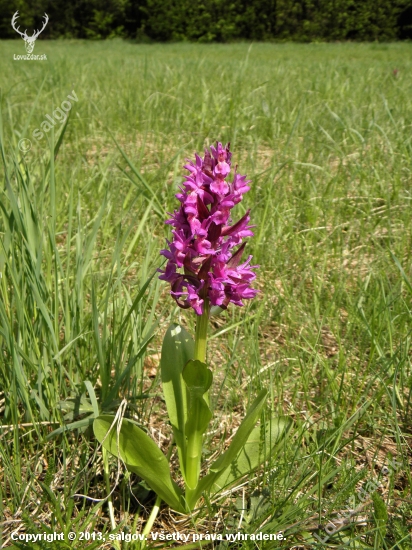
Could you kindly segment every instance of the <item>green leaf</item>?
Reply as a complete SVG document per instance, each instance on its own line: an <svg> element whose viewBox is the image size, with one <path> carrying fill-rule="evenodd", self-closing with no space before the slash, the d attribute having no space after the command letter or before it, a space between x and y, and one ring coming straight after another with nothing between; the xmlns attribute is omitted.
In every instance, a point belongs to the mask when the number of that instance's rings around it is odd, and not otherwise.
<svg viewBox="0 0 412 550"><path fill-rule="evenodd" d="M267 390L262 390L253 403L237 431L228 450L216 460L210 469L210 473L201 479L198 484L195 491L191 495L188 505L189 509L192 509L203 492L209 491L212 486L220 476L231 464L237 457L242 448L246 442L256 423L260 415L262 409L264 405L267 394Z"/></svg>
<svg viewBox="0 0 412 550"><path fill-rule="evenodd" d="M111 415L102 415L95 420L93 426L95 436L104 448L123 461L128 469L138 475L172 508L180 513L185 511L182 492L176 483L172 480L167 459L152 439L131 420L123 419L119 432L116 423L111 430L115 417Z"/></svg>
<svg viewBox="0 0 412 550"><path fill-rule="evenodd" d="M121 147L118 142L110 131L109 132L117 147L130 168L141 183L150 196L151 194L153 201L157 204L155 210L163 220L166 216L166 212L163 206L159 200L158 195L150 185L128 157L125 152ZM138 187L139 187L136 183L126 171L122 170L132 183Z"/></svg>
<svg viewBox="0 0 412 550"><path fill-rule="evenodd" d="M212 414L206 401L203 396L208 390L212 384L213 376L212 372L203 362L196 360L191 360L186 365L183 371L183 378L186 384L189 394L188 419L185 425L185 434L187 441L186 470L186 482L190 489L195 489L199 479L202 445L202 437L207 428L212 416Z"/></svg>
<svg viewBox="0 0 412 550"><path fill-rule="evenodd" d="M90 381L84 381L84 384L89 394L91 401L91 403L95 417L97 418L99 415L99 408L97 399L95 393L94 389Z"/></svg>
<svg viewBox="0 0 412 550"><path fill-rule="evenodd" d="M292 427L293 422L291 418L287 417L277 417L266 422L264 429L260 426L255 427L250 434L246 443L237 458L231 463L230 467L223 471L216 480L210 492L215 493L233 484L245 475L256 469L271 456L275 454L276 449Z"/></svg>
<svg viewBox="0 0 412 550"><path fill-rule="evenodd" d="M92 424L95 418L94 414L93 414L85 418L68 424L61 427L53 431L48 435L46 439L48 440L64 432L69 431L76 429L80 429L88 427Z"/></svg>
<svg viewBox="0 0 412 550"><path fill-rule="evenodd" d="M410 293L412 294L412 283L409 279L404 270L400 262L396 256L390 251L391 256L395 263Z"/></svg>
<svg viewBox="0 0 412 550"><path fill-rule="evenodd" d="M162 348L160 365L161 369L162 386L169 418L172 425L175 440L177 445L181 468L184 478L185 476L185 463L186 443L184 434L187 417L187 394L182 375L183 369L187 362L193 358L194 354L194 341L188 332L182 326L175 324L171 324L168 329L164 338Z"/></svg>
<svg viewBox="0 0 412 550"><path fill-rule="evenodd" d="M185 434L188 442L192 436L196 431L201 437L206 430L212 416L212 414L206 401L203 396L207 392L211 385L213 380L213 375L211 370L203 363L197 360L193 361L188 362L183 371L183 378L188 390L189 397L188 410L188 419L185 424Z"/></svg>
<svg viewBox="0 0 412 550"><path fill-rule="evenodd" d="M137 309L147 289L157 271L154 271L141 288L133 302L133 303L128 312L124 318L120 327L117 333L116 340L123 331L129 319L132 315Z"/></svg>
<svg viewBox="0 0 412 550"><path fill-rule="evenodd" d="M199 396L201 397L207 392L211 385L213 380L212 370L208 369L207 365L198 360L190 360L183 369L183 378L191 396Z"/></svg>
<svg viewBox="0 0 412 550"><path fill-rule="evenodd" d="M245 444L257 421L264 405L267 394L267 390L262 390L257 397L250 408L234 436L231 444L225 453L218 458L210 468L211 472L221 472L225 469L228 468L239 453L241 449Z"/></svg>

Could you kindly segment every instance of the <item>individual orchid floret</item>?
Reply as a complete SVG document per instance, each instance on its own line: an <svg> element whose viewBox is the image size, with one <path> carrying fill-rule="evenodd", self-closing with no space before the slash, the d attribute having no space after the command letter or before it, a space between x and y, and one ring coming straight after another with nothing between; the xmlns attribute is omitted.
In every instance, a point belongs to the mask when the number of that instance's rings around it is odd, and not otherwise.
<svg viewBox="0 0 412 550"><path fill-rule="evenodd" d="M190 161L184 166L189 172L176 196L181 205L165 223L173 227L173 242L167 242L168 247L159 253L169 260L164 270L159 270L161 279L171 283L171 294L181 308L193 308L197 315L202 315L205 300L224 309L231 303L242 306L243 300L255 297L258 291L250 286L256 276L253 270L259 266L250 266L251 256L241 265L241 259L246 244L243 239L252 235L249 210L234 224L231 219L231 211L249 189L249 180L235 171L232 181L227 181L231 168L231 154L229 144L224 147L219 142L215 147L210 147L210 151L206 150L203 158L196 154L194 163Z"/></svg>

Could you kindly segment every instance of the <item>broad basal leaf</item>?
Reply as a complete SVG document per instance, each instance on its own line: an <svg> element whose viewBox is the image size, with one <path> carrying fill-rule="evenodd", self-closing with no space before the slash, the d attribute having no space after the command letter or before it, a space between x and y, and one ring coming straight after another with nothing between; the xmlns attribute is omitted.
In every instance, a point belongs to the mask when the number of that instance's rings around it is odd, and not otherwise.
<svg viewBox="0 0 412 550"><path fill-rule="evenodd" d="M110 429L115 419L113 415L101 415L94 422L93 427L95 435L104 448L123 461L129 470L137 474L173 509L180 512L185 512L182 492L176 483L172 480L167 459L152 439L131 420L123 419L119 432L116 424Z"/></svg>
<svg viewBox="0 0 412 550"><path fill-rule="evenodd" d="M172 425L175 439L178 449L183 476L185 471L185 464L186 444L184 435L185 425L187 418L187 402L186 387L182 378L182 372L185 365L194 355L194 341L188 332L182 327L176 324L170 324L163 341L161 356L161 375L163 391L170 421Z"/></svg>

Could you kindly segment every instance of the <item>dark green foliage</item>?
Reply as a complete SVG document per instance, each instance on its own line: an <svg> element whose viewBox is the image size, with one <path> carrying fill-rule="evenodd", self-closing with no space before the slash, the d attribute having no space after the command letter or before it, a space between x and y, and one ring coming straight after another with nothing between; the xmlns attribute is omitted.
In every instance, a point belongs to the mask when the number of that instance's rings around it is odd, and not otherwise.
<svg viewBox="0 0 412 550"><path fill-rule="evenodd" d="M284 0L277 0L276 35L280 38L301 40L305 41L316 40L392 40L397 38L399 30L397 21L402 9L406 7L407 2L400 0L396 1L378 0L300 0L296 1Z"/></svg>
<svg viewBox="0 0 412 550"><path fill-rule="evenodd" d="M131 0L75 0L68 2L61 0L38 0L31 2L24 0L17 0L11 3L6 0L0 0L0 38L13 38L17 36L10 23L14 13L18 10L20 30L24 32L26 28L30 36L35 28L39 28L44 12L49 15L50 20L41 37L54 38L60 37L73 38L108 38L116 36L129 36L131 29L126 28L132 17L133 23L133 30L138 22L130 6Z"/></svg>
<svg viewBox="0 0 412 550"><path fill-rule="evenodd" d="M75 0L71 2L46 0L16 0L12 4L7 0L0 0L0 38L13 38L17 36L9 23L14 12L19 10L22 31L27 28L29 33L38 26L44 11L50 16L50 22L44 33L44 37L93 38L107 38L118 36L144 41L170 41L225 42L233 40L293 40L297 41L376 40L412 39L412 0L239 0L235 1L207 0L203 2L190 0L145 0L138 2L131 0Z"/></svg>

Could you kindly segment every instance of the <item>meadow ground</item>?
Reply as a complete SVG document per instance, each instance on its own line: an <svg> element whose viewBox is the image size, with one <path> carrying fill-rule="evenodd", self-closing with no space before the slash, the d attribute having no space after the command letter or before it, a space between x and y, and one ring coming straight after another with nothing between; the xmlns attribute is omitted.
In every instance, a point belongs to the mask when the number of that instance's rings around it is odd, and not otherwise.
<svg viewBox="0 0 412 550"><path fill-rule="evenodd" d="M205 444L206 460L222 450L260 388L270 389L265 418L283 413L293 418L295 425L275 457L238 489L206 505L193 518L177 516L163 507L153 530L185 533L284 532L286 542L231 542L230 548L360 548L411 549L412 379L411 361L412 131L412 44L335 44L137 45L121 42L37 41L34 54L47 53L48 61L14 61L13 54L24 54L23 41L1 42L2 164L0 278L0 459L0 527L5 548L112 548L111 543L95 540L27 545L10 541L11 533L76 532L111 532L101 454L90 427L98 410L115 411L124 397L128 402L126 415L137 419L166 450L170 437L158 375L159 344L171 319L194 330L194 316L176 307L165 284L154 277L143 294L138 292L161 264L159 253L171 228L164 225L165 212L173 209L185 159L217 140L230 141L234 160L254 184L237 209L239 215L250 207L256 234L248 246L258 269L259 297L244 308L231 308L213 324L208 355L214 374L212 402L216 414ZM110 488L118 530L141 533L154 495L110 459ZM36 140L33 134L74 91L78 101L71 101L70 118ZM31 141L31 149L23 153L17 145L23 137ZM123 548L138 549L138 543L123 544Z"/></svg>

